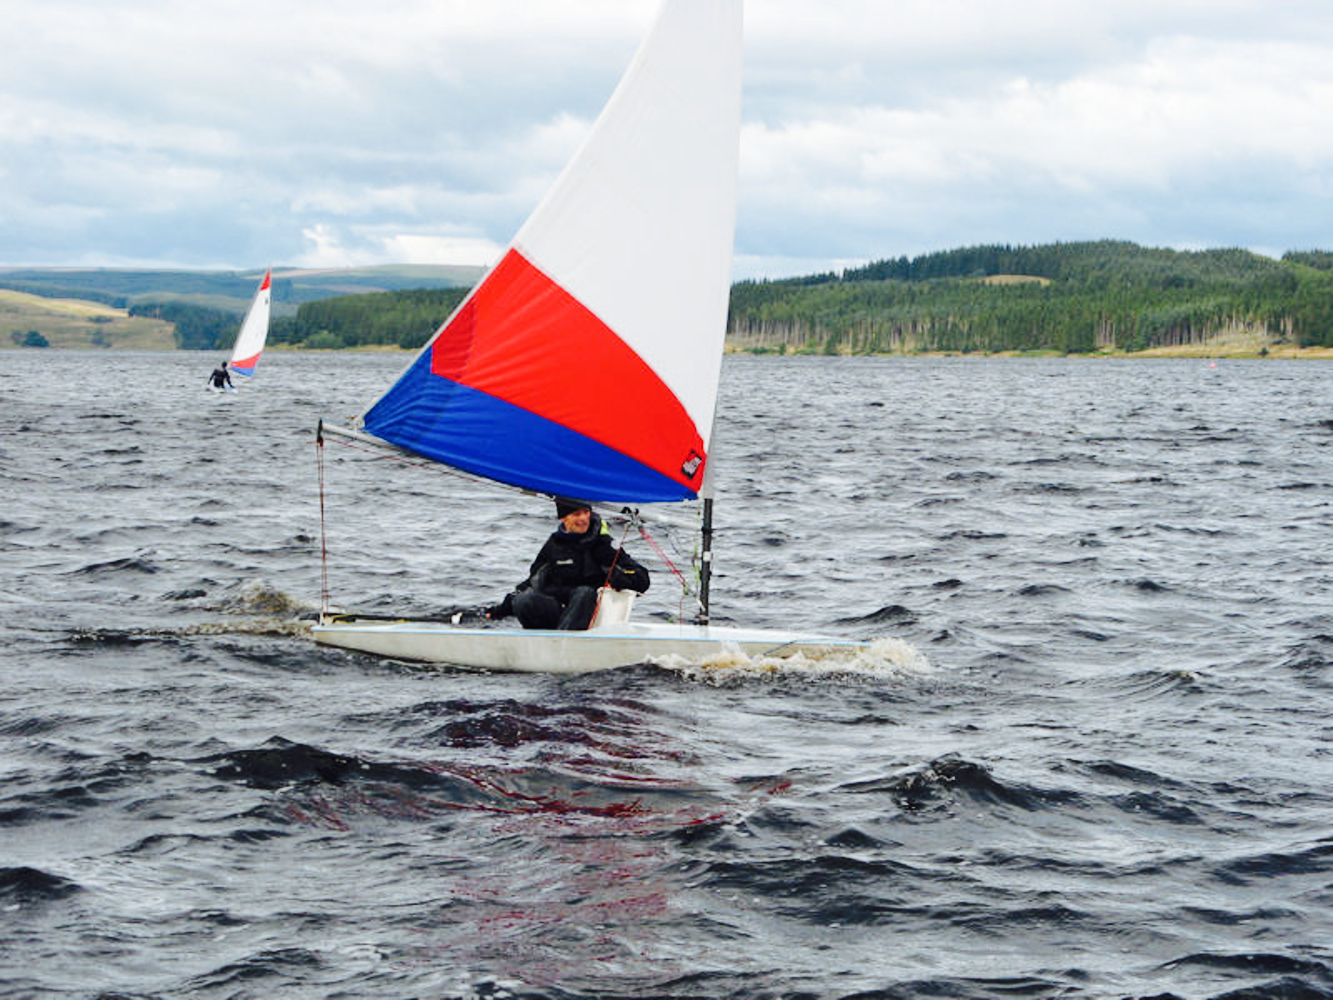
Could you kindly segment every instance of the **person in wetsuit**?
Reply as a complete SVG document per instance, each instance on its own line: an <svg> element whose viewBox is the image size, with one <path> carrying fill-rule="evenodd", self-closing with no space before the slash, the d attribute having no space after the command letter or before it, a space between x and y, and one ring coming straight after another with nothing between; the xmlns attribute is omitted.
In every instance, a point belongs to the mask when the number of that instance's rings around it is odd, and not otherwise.
<svg viewBox="0 0 1333 1000"><path fill-rule="evenodd" d="M231 388L232 384L227 366L227 361L223 360L217 368L215 368L209 377L209 385L215 389Z"/></svg>
<svg viewBox="0 0 1333 1000"><path fill-rule="evenodd" d="M649 571L618 547L613 545L608 529L587 502L558 496L555 500L560 525L546 540L530 568L529 577L500 603L486 610L487 618L502 618L515 614L525 629L587 630L596 607L598 588L606 584L616 590L630 590L641 594L649 588Z"/></svg>

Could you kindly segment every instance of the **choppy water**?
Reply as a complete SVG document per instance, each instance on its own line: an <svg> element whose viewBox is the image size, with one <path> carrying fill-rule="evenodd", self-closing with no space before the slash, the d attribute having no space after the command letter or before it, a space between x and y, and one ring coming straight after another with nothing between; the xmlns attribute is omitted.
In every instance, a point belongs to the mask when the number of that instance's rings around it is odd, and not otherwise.
<svg viewBox="0 0 1333 1000"><path fill-rule="evenodd" d="M17 998L912 997L1333 997L1333 506L1333 368L1321 363L1209 361L729 359L724 370L716 614L722 618L901 640L886 657L839 671L732 664L705 670L644 666L573 678L465 674L315 648L299 615L317 604L321 588L316 419L353 413L397 375L403 357L269 354L255 381L228 398L204 392L211 355L4 352L0 396L0 995ZM546 505L342 449L326 461L330 589L343 606L426 611L496 599L517 579L551 523ZM673 608L670 574L656 562L644 614Z"/></svg>

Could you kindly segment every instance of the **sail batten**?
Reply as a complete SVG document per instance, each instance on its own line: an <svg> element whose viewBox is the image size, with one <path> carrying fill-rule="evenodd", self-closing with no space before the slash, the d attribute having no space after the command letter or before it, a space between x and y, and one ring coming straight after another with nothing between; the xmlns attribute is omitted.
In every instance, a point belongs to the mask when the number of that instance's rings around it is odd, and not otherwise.
<svg viewBox="0 0 1333 1000"><path fill-rule="evenodd" d="M366 432L444 463L523 488L615 502L653 502L694 498L703 488L725 332L736 199L741 65L741 0L666 0L655 23L582 147L490 272L439 330L402 376L360 419Z"/></svg>

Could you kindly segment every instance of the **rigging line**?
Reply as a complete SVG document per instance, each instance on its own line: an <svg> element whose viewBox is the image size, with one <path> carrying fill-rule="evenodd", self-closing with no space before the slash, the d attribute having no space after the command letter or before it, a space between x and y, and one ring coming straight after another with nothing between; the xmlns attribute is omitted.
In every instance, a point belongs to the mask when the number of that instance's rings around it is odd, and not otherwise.
<svg viewBox="0 0 1333 1000"><path fill-rule="evenodd" d="M670 558L642 524L637 525L641 536L654 550L662 561L679 580L683 591L689 593L689 585L684 576Z"/></svg>
<svg viewBox="0 0 1333 1000"><path fill-rule="evenodd" d="M328 613L330 606L330 594L328 580L327 542L325 508L325 483L324 440L321 427L316 437L321 546L321 618Z"/></svg>
<svg viewBox="0 0 1333 1000"><path fill-rule="evenodd" d="M631 514L632 521L638 529L641 536L653 549L661 560L670 570L678 580L681 588L681 597L678 607L679 619L683 621L685 614L684 609L687 598L693 594L689 583L681 572L648 531L645 525ZM668 538L672 537L668 531Z"/></svg>

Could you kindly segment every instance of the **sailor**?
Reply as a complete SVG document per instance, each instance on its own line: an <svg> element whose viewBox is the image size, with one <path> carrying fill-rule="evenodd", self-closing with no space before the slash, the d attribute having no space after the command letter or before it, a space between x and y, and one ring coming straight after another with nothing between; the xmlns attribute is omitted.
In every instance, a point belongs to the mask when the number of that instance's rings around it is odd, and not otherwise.
<svg viewBox="0 0 1333 1000"><path fill-rule="evenodd" d="M488 618L502 618L515 614L524 628L538 629L584 630L588 628L596 608L598 588L602 586L642 593L649 588L649 571L613 543L607 527L587 502L562 496L554 499L560 524L545 542L531 566L529 577L500 603L486 610Z"/></svg>
<svg viewBox="0 0 1333 1000"><path fill-rule="evenodd" d="M209 385L213 388L220 389L233 387L231 381L227 366L228 362L224 359L217 368L214 369L209 378Z"/></svg>

